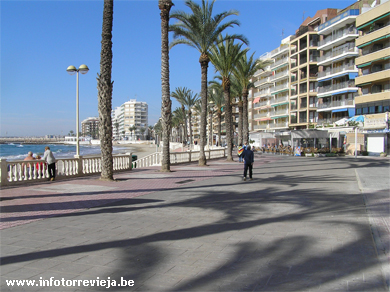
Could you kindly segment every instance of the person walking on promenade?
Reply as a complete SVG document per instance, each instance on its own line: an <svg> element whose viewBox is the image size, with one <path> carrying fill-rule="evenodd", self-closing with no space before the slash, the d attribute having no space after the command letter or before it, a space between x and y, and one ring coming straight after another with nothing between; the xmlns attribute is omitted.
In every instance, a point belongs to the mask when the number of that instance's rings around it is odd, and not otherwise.
<svg viewBox="0 0 390 292"><path fill-rule="evenodd" d="M52 152L51 151L49 146L46 146L45 149L43 160L44 160L47 162L48 166L49 180L54 181L55 179L55 171L56 173L55 167L55 163L56 161L54 156Z"/></svg>
<svg viewBox="0 0 390 292"><path fill-rule="evenodd" d="M249 177L251 181L252 179L252 172L254 160L254 154L252 150L250 145L248 145L246 150L243 152L244 168L244 175L243 180L246 181L246 178L248 169L249 167Z"/></svg>
<svg viewBox="0 0 390 292"><path fill-rule="evenodd" d="M243 162L243 158L242 155L243 157L244 148L243 148L241 143L238 147L238 152L239 162L241 163Z"/></svg>

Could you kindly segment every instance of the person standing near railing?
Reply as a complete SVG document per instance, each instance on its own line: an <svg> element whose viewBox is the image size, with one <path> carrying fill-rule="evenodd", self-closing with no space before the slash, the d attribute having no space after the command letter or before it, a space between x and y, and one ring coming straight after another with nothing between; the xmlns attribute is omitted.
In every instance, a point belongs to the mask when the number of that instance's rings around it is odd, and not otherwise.
<svg viewBox="0 0 390 292"><path fill-rule="evenodd" d="M48 180L54 181L55 179L55 163L56 161L54 156L49 146L46 146L45 149L43 160L45 160L48 166L49 179Z"/></svg>

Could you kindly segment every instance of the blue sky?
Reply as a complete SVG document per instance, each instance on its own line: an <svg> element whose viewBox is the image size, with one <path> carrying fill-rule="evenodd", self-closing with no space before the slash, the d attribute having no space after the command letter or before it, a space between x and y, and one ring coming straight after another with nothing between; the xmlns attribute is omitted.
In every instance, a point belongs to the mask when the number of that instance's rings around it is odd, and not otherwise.
<svg viewBox="0 0 390 292"><path fill-rule="evenodd" d="M66 68L70 65L78 66L85 63L90 69L87 75L80 75L80 121L88 117L97 116L97 74L100 70L100 60L103 1L11 1L1 0L1 65L0 136L27 136L60 135L76 129L76 76L67 75ZM160 78L161 62L160 18L157 0L132 1L116 0L114 4L113 49L113 60L112 79L114 83L112 104L114 108L131 99L147 102L149 106L149 124L153 125L160 117L161 93L161 82ZM284 37L294 33L302 22L302 17L313 16L317 10L328 8L344 8L355 1L349 0L272 1L220 0L214 4L214 13L235 9L241 13L236 17L242 24L227 32L244 34L250 41L251 53L255 51L257 57L279 46L284 30ZM170 80L171 92L177 87L188 87L196 93L200 93L200 75L199 54L195 49L182 45L173 48L170 53ZM184 1L173 1L175 5L172 10L183 10L189 12ZM214 75L214 68L210 65L208 73L211 80ZM172 110L179 106L174 99Z"/></svg>

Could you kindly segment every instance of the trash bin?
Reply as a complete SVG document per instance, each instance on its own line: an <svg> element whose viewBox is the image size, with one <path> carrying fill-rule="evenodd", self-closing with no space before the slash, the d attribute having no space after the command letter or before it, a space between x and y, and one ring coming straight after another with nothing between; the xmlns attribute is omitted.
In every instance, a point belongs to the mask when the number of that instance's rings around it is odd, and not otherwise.
<svg viewBox="0 0 390 292"><path fill-rule="evenodd" d="M136 161L137 159L137 155L132 155L132 162ZM134 163L134 167L135 169L137 165L135 164L137 163Z"/></svg>

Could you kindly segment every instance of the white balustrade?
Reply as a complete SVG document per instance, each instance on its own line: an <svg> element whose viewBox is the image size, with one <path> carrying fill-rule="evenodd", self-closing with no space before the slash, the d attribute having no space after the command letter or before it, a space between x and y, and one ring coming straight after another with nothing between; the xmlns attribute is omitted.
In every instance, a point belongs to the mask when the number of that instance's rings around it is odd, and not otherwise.
<svg viewBox="0 0 390 292"><path fill-rule="evenodd" d="M1 185L11 185L15 183L19 183L39 181L49 178L47 164L42 160L27 161L21 160L8 161L4 159L0 159L0 167ZM70 158L61 158L56 160L56 178L67 177L73 177L97 174L101 172L102 166L101 156L88 156L90 157ZM157 152L141 158L133 162L131 161L132 157L131 153L119 155L113 155L113 167L114 171L119 171L130 170L133 168L141 168L161 165L162 153ZM182 163L199 160L200 151L187 151L185 152L170 152L170 164ZM226 148L205 150L206 159L212 159L226 157Z"/></svg>

